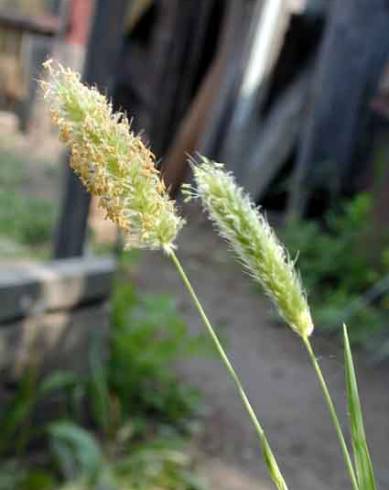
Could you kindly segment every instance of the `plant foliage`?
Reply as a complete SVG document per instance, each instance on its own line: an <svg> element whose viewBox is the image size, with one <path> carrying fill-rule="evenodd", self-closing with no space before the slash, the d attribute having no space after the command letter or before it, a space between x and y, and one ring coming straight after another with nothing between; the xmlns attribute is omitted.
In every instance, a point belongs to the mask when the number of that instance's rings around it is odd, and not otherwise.
<svg viewBox="0 0 389 490"><path fill-rule="evenodd" d="M375 352L376 357L383 357L389 353L380 352L374 337L382 332L385 325L385 312L388 302L388 295L383 294L370 303L362 300L365 293L389 273L389 263L386 259L389 249L383 250L381 256L372 263L367 251L366 245L369 235L372 203L370 194L361 194L352 200L344 204L339 211L330 211L324 218L323 224L316 221L295 221L288 224L281 234L291 253L298 258L298 265L309 297L317 327L329 331L339 330L339 322L346 321L352 326L349 332L351 343L363 345Z"/></svg>
<svg viewBox="0 0 389 490"><path fill-rule="evenodd" d="M90 367L88 376L81 377L71 372L57 371L38 381L34 368L26 371L15 394L0 412L0 449L4 458L0 468L0 490L59 490L120 490L125 489L198 490L202 487L193 475L191 459L186 452L185 436L190 428L199 400L196 391L179 379L174 367L177 361L202 351L202 338L189 336L185 322L178 316L173 300L166 296L139 296L132 285L117 283L112 304L111 344L105 358L101 349L104 347L100 337L93 338L88 355ZM43 426L38 422L37 413L41 402L48 403L54 400L61 405L55 417L47 418ZM26 449L32 448L36 451L38 443L41 464L35 465L30 461Z"/></svg>
<svg viewBox="0 0 389 490"><path fill-rule="evenodd" d="M376 490L377 488L372 464L366 438L363 420L361 403L359 396L357 380L351 350L346 326L344 325L343 333L344 339L345 372L349 417L355 468L359 486L361 490Z"/></svg>

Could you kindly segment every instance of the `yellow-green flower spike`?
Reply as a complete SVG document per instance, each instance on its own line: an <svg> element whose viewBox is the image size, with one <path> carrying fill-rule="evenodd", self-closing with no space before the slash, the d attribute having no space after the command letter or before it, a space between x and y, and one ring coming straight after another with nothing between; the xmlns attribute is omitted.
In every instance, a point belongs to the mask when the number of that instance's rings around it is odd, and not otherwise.
<svg viewBox="0 0 389 490"><path fill-rule="evenodd" d="M231 245L238 257L252 277L261 284L268 295L274 302L280 314L294 331L304 338L308 337L313 331L313 324L309 308L302 285L293 263L263 215L259 211L240 187L238 187L232 175L225 171L222 164L212 162L202 157L201 163L193 165L194 176L197 187L188 191L190 195L201 198L203 205L219 232Z"/></svg>
<svg viewBox="0 0 389 490"><path fill-rule="evenodd" d="M59 129L61 140L71 148L71 160L70 165L90 193L99 197L99 205L106 211L106 216L119 226L124 233L126 248L172 249L177 235L184 222L177 215L174 202L170 200L155 164L155 156L131 130L127 119L122 113L113 113L112 106L105 97L94 88L90 88L81 83L79 74L50 61L44 65L48 72L48 80L40 82L49 108L52 120Z"/></svg>

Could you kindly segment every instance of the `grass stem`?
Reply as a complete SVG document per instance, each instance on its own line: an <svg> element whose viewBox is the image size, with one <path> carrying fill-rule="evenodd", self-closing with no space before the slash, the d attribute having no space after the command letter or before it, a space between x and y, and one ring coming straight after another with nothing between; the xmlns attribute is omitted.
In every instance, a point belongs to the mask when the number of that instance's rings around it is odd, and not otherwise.
<svg viewBox="0 0 389 490"><path fill-rule="evenodd" d="M338 437L350 479L354 490L359 490L354 468L344 436L342 431L337 413L326 382L323 375L322 371L312 347L312 345L308 337L304 337L303 340L313 366L316 373L327 405Z"/></svg>
<svg viewBox="0 0 389 490"><path fill-rule="evenodd" d="M179 260L173 251L169 249L168 255L173 262L182 280L192 299L222 361L235 384L244 406L254 426L260 440L261 449L271 477L273 481L279 490L287 490L287 486L277 464L263 429L248 398L237 373L231 363L221 343L204 310Z"/></svg>

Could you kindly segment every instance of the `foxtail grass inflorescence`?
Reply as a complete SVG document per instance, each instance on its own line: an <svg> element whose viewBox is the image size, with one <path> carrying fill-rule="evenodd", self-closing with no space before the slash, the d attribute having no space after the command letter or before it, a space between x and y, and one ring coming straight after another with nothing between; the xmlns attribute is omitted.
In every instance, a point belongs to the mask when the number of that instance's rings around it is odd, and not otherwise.
<svg viewBox="0 0 389 490"><path fill-rule="evenodd" d="M265 218L255 206L247 195L236 183L232 174L225 171L223 165L202 157L199 163L192 161L192 165L196 187L187 186L185 191L189 199L199 196L206 211L222 237L226 239L250 275L263 286L264 290L274 303L281 315L292 329L299 335L306 349L322 390L341 448L349 476L354 490L361 490L358 485L356 474L335 407L326 382L310 341L310 337L314 327L305 293L295 266Z"/></svg>
<svg viewBox="0 0 389 490"><path fill-rule="evenodd" d="M184 222L177 214L174 202L170 200L155 164L155 156L131 130L127 119L122 113L115 114L105 96L81 83L80 75L53 62L47 62L48 80L40 83L49 106L53 121L59 129L61 138L71 149L71 166L90 193L98 197L100 206L105 210L106 214L124 233L126 248L162 249L174 265L195 306L256 430L269 475L278 490L287 490L287 486L262 426L251 405L242 384L200 302L174 250L176 237ZM281 315L304 343L316 373L333 421L354 490L375 490L374 475L364 431L354 369L346 331L345 336L348 392L356 471L350 456L330 393L310 341L313 325L307 299L294 265L265 218L236 184L231 174L224 171L223 166L203 158L200 164L192 166L197 188L187 187L188 196L198 196L222 236L228 240L246 269L264 288L277 307Z"/></svg>
<svg viewBox="0 0 389 490"><path fill-rule="evenodd" d="M113 112L112 106L102 94L94 87L90 88L81 83L79 74L56 63L49 61L44 64L48 72L48 79L41 84L54 124L59 128L61 140L71 148L71 166L91 194L99 197L99 205L106 211L106 216L116 224L124 232L126 248L172 249L177 235L184 222L176 213L174 202L170 200L155 164L155 157L138 136L131 131L127 118L122 114Z"/></svg>
<svg viewBox="0 0 389 490"><path fill-rule="evenodd" d="M222 164L213 162L203 157L199 165L193 164L193 170L197 188L188 190L189 195L200 197L204 207L221 235L228 241L245 268L254 279L261 284L268 295L274 302L280 314L294 331L304 338L309 336L314 331L310 311L300 279L291 260L265 218L236 183L232 174L225 171Z"/></svg>
<svg viewBox="0 0 389 490"><path fill-rule="evenodd" d="M48 80L41 83L54 123L59 127L61 139L71 148L71 166L90 193L98 197L100 206L105 209L106 214L125 234L126 248L162 249L173 263L196 308L256 430L269 474L278 490L287 490L287 486L270 446L266 435L252 407L241 382L201 304L174 250L174 242L184 222L176 213L174 202L170 200L155 164L155 156L131 130L127 118L122 114L115 114L106 98L94 88L89 88L81 83L79 74L52 62L47 62ZM344 332L345 344L346 377L355 463L352 462L339 420L324 377L310 341L313 324L307 300L293 262L264 217L234 180L231 174L224 171L223 166L203 158L201 163L192 165L197 188L187 187L189 197L200 197L206 210L222 236L227 239L246 269L263 287L289 325L300 337L306 348L322 389L341 447L352 485L354 490L376 490L375 479L365 435L355 373L346 328Z"/></svg>
<svg viewBox="0 0 389 490"><path fill-rule="evenodd" d="M202 306L181 264L174 251L174 242L179 231L183 224L183 220L177 216L174 204L169 198L155 165L154 155L145 147L140 138L132 133L127 118L122 114L114 114L111 105L104 96L95 89L83 85L78 74L55 63L49 62L45 64L49 74L48 81L41 82L45 98L49 105L52 119L59 129L61 138L71 149L71 166L91 194L99 197L100 206L105 209L107 217L117 224L125 234L125 244L129 248L163 249L174 265L195 306L224 365L233 382L257 433L265 462L270 476L278 490L287 490L287 486L279 468L264 431L251 405L240 380Z"/></svg>

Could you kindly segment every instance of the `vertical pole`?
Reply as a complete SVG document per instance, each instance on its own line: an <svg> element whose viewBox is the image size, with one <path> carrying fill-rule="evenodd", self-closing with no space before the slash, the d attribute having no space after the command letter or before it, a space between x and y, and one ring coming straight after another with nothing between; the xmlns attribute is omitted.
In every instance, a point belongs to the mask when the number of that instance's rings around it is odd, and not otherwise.
<svg viewBox="0 0 389 490"><path fill-rule="evenodd" d="M291 13L290 3L285 0L257 0L254 6L249 34L247 38L247 43L243 57L244 61L242 77L235 107L225 138L225 144L222 150L222 159L229 162L229 166L234 172L238 180L246 175L247 169L244 163L248 157L248 150L250 146L250 141L255 140L257 115L268 91L271 74L277 61L284 42L285 35L290 21Z"/></svg>
<svg viewBox="0 0 389 490"><path fill-rule="evenodd" d="M116 66L121 47L124 28L124 22L129 4L129 0L95 0L94 10L87 49L82 79L85 83L96 85L100 90L110 94L112 87ZM69 154L65 156L65 186L61 210L56 230L54 246L54 258L64 258L78 256L83 254L90 203L90 197L68 166Z"/></svg>

